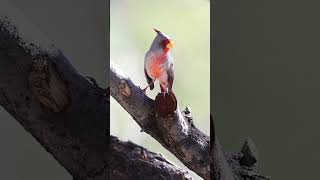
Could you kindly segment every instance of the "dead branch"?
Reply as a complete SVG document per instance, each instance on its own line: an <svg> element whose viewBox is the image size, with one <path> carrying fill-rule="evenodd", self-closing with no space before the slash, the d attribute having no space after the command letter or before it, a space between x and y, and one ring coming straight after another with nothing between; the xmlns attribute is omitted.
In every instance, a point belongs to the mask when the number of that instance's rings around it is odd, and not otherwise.
<svg viewBox="0 0 320 180"><path fill-rule="evenodd" d="M171 152L183 163L190 169L205 179L210 179L210 138L195 127L193 123L193 117L191 116L191 112L187 111L182 112L178 109L171 115L165 117L161 114L155 113L155 102L144 94L141 89L134 84L128 77L113 65L111 65L110 76L110 94L133 118L140 126L144 132L148 133L159 142L167 149Z"/></svg>
<svg viewBox="0 0 320 180"><path fill-rule="evenodd" d="M110 145L111 149L111 155L110 166L114 167L110 172L110 178L119 180L136 179L152 179L175 180L190 180L192 179L188 172L179 168L178 168L171 163L164 157L160 154L158 154L151 152L146 149L131 142L123 142L119 141L116 137L111 136L111 141ZM130 165L130 168L127 166Z"/></svg>
<svg viewBox="0 0 320 180"><path fill-rule="evenodd" d="M268 179L269 177L262 176L258 173L257 150L252 140L247 139L240 153L236 153L228 154L223 151L218 139L215 134L212 116L211 119L211 131L213 132L210 146L210 138L195 127L193 121L195 121L191 114L190 106L181 112L178 107L172 113L168 113L172 107L176 107L176 101L172 93L168 99L157 96L155 101L147 97L140 88L133 83L116 65L112 64L110 70L110 94L133 118L140 126L144 132L149 134L173 154L190 169L206 180L210 179L211 172L211 179L222 180L259 179Z"/></svg>

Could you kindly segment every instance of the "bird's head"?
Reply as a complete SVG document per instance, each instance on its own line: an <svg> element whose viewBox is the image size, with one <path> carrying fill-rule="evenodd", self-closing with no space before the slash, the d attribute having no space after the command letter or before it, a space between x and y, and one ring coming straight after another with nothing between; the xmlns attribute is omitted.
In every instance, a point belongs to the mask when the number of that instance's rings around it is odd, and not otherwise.
<svg viewBox="0 0 320 180"><path fill-rule="evenodd" d="M160 49L163 50L164 53L167 53L173 46L173 42L171 38L165 34L154 28L154 30L157 34L151 46L151 49L156 50Z"/></svg>

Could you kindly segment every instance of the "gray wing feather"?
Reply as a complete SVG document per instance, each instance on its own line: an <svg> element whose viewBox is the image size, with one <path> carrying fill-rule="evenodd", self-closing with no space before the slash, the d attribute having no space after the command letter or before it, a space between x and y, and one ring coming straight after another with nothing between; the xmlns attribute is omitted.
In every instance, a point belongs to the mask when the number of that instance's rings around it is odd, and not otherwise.
<svg viewBox="0 0 320 180"><path fill-rule="evenodd" d="M170 70L168 72L168 88L169 92L173 90L172 89L174 78L174 71L173 62L170 66Z"/></svg>
<svg viewBox="0 0 320 180"><path fill-rule="evenodd" d="M152 82L152 78L149 77L145 68L144 67L144 71L146 79L148 84L149 84L151 85L149 86L151 91L152 90L154 89L154 83L150 84L151 83Z"/></svg>

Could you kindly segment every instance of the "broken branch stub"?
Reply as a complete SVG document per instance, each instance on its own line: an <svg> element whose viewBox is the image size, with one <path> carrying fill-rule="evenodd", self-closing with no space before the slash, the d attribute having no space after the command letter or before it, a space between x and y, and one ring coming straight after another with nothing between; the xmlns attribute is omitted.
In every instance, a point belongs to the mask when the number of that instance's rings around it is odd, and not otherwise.
<svg viewBox="0 0 320 180"><path fill-rule="evenodd" d="M173 115L177 107L177 101L174 93L172 91L168 93L170 94L166 94L164 95L160 93L156 96L155 101L155 110L159 116L160 115L162 117L166 117L170 115Z"/></svg>

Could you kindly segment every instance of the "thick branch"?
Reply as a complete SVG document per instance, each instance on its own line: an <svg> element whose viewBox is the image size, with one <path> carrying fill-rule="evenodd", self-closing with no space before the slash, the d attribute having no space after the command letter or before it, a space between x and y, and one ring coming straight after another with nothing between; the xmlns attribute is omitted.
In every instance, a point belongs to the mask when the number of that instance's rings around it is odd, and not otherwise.
<svg viewBox="0 0 320 180"><path fill-rule="evenodd" d="M210 138L198 130L193 123L193 118L188 110L181 112L178 108L174 114L166 117L163 117L155 112L155 102L144 94L140 88L135 85L129 78L113 65L111 65L110 82L110 93L133 118L140 126L142 130L149 134L153 137L172 153L183 163L190 169L205 179L210 179Z"/></svg>
<svg viewBox="0 0 320 180"><path fill-rule="evenodd" d="M111 149L111 155L110 166L114 167L110 172L110 176L114 179L120 180L135 179L152 179L175 180L179 180L183 179L187 180L192 179L188 172L176 167L171 163L167 160L160 154L153 153L142 147L130 142L123 142L119 141L116 137L111 136L111 141L110 145Z"/></svg>
<svg viewBox="0 0 320 180"><path fill-rule="evenodd" d="M106 168L107 164L107 126L106 121L109 117L109 112L106 111L106 106L109 106L104 90L93 85L87 80L78 74L61 52L55 48L45 50L32 43L26 42L19 32L25 30L12 24L13 20L0 16L0 104L29 132L40 142L42 146L56 158L71 174L76 179L105 179L108 173Z"/></svg>
<svg viewBox="0 0 320 180"><path fill-rule="evenodd" d="M229 154L224 152L215 133L213 125L213 120L211 116L211 126L212 137L211 142L212 144L209 151L209 137L201 132L194 126L190 108L188 107L182 112L178 109L170 116L164 117L155 110L159 108L157 103L145 95L140 88L135 85L117 66L112 63L110 73L110 88L111 94L119 103L133 118L140 126L141 129L153 137L185 164L189 168L205 179L210 179L211 172L211 179L222 180L270 179L268 177L263 176L258 173L258 163L257 150L254 143L251 139L247 139L244 144L240 153L235 153ZM212 168L209 170L210 164Z"/></svg>

